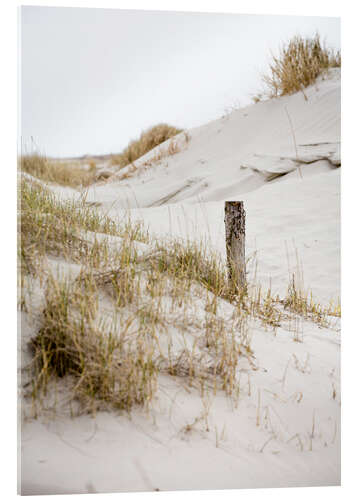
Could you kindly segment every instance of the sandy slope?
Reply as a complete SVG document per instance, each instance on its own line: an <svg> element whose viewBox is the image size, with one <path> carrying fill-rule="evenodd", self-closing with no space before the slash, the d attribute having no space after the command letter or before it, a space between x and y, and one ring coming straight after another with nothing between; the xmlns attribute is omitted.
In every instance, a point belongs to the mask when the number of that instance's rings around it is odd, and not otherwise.
<svg viewBox="0 0 357 500"><path fill-rule="evenodd" d="M256 155L263 158L261 169L271 168L271 158L281 158L296 159L293 135L289 120L289 116L293 126L300 161L305 161L332 156L331 152L336 150L339 157L340 129L340 90L339 69L329 75L328 79L306 90L307 101L301 93L263 102L241 109L206 125L189 131L190 141L186 144L183 134L179 139L181 150L178 154L164 158L155 166L145 167L145 163L156 156L158 150L165 149L165 145L159 146L150 152L135 163L139 170L133 178L119 184L115 182L115 176L107 183L89 189L88 200L101 201L107 208L112 202L117 207L146 207L159 204L168 196L171 203L184 200L192 203L200 201L215 201L229 198L256 189L264 184L264 179L259 174L241 166L259 167ZM291 161L287 160L279 165L280 171L291 171ZM315 165L311 163L311 172Z"/></svg>
<svg viewBox="0 0 357 500"><path fill-rule="evenodd" d="M258 371L242 372L242 396L236 409L223 394L212 398L207 424L203 419L188 429L203 412L203 401L196 392L187 393L179 381L163 377L151 416L135 410L129 420L128 416L103 413L94 420L85 416L73 420L58 417L54 420L28 422L23 426L22 471L23 493L84 492L94 490L99 492L182 489L193 489L334 485L340 482L340 399L332 397L333 386L339 394L338 338L336 334L304 324L304 342L293 343L291 333L280 329L276 337L264 331L254 330L253 348L260 365ZM259 413L261 421L258 428L256 419Z"/></svg>
<svg viewBox="0 0 357 500"><path fill-rule="evenodd" d="M147 415L139 409L130 417L103 412L95 419L85 416L72 420L64 416L52 420L24 421L22 428L22 491L26 494L34 493L153 490L325 485L335 485L340 483L340 393L339 388L340 350L339 323L332 329L322 329L310 322L302 321L297 325L301 342L296 342L287 323L275 333L252 323L252 346L256 360L255 370L243 365L241 371L242 393L236 409L223 394L206 401L194 391L187 391L180 380L163 376L152 413ZM339 296L340 264L340 175L339 162L340 126L340 74L336 70L324 81L306 90L307 101L301 93L251 106L190 132L191 138L187 144L181 136L182 151L149 167L143 164L156 154L152 151L137 163L138 170L131 179L119 182L117 172L106 183L98 184L88 190L86 201L96 203L113 217L131 216L145 221L152 232L164 237L170 235L209 240L213 247L224 254L225 247L223 213L224 199L244 199L247 216L247 255L258 258L258 280L280 294L285 294L289 272L296 270L296 249L304 275L305 286L311 288L320 301L326 302ZM63 198L78 196L73 190L53 187ZM287 111L292 121L298 149L297 159ZM22 316L25 331L32 335L26 316ZM207 421L204 417L205 404L210 406Z"/></svg>
<svg viewBox="0 0 357 500"><path fill-rule="evenodd" d="M322 81L306 90L306 101L302 93L256 104L240 110L206 125L189 131L191 138L187 145L183 134L179 139L182 149L178 154L164 158L158 163L148 166L144 164L157 154L158 147L136 162L138 169L132 177L123 181L116 180L125 168L104 183L95 184L86 194L87 202L99 204L99 208L114 217L124 218L129 212L131 218L144 220L152 232L162 236L180 236L185 238L208 239L218 251L225 253L223 214L224 200L237 199L245 201L247 216L247 255L257 252L260 282L280 294L286 291L288 271L295 272L297 263L296 250L302 265L306 287L311 289L323 302L339 297L340 223L340 75L339 70L334 70ZM68 188L53 187L63 197L79 196ZM298 155L297 162L293 136L287 112L293 125ZM286 174L269 180L272 175Z"/></svg>

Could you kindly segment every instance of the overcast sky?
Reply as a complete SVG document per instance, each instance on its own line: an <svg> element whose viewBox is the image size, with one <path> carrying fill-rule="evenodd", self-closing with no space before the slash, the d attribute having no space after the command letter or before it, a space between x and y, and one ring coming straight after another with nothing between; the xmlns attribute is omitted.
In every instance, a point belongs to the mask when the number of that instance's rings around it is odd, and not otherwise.
<svg viewBox="0 0 357 500"><path fill-rule="evenodd" d="M118 152L144 129L159 122L166 122L182 128L190 128L220 117L230 106L250 104L252 95L261 89L260 74L266 70L271 50L276 51L282 42L297 34L313 35L317 30L330 47L340 48L340 20L335 18L192 13L41 7L22 7L20 13L21 35L21 132L23 144L29 149L32 136L40 151L50 156L70 156Z"/></svg>

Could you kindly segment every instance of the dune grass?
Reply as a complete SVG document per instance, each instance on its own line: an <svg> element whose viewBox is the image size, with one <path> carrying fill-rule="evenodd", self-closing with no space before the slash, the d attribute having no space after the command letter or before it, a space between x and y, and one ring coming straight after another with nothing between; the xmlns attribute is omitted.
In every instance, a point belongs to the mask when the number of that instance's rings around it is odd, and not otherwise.
<svg viewBox="0 0 357 500"><path fill-rule="evenodd" d="M191 284L193 280L205 287L217 296L224 296L227 290L227 278L226 280L224 265L218 255L210 252L208 248L203 242L197 243L190 241L180 241L175 239L163 246L161 242L157 242L157 258L152 260L152 265L155 265L160 272L172 277L185 280Z"/></svg>
<svg viewBox="0 0 357 500"><path fill-rule="evenodd" d="M135 246L138 240L149 242L144 231L128 221L118 226L83 204L61 201L36 182L23 179L20 194L21 221L20 238L21 273L29 279L41 278L45 301L43 308L38 312L40 328L32 343L34 358L31 368L32 376L32 397L38 401L42 400L53 378L69 377L73 400L79 401L82 411L93 411L106 406L129 410L134 404L147 404L153 396L158 372L187 379L187 383L203 391L207 384L215 390L223 390L232 395L236 385L235 375L242 346L248 343L246 319L220 317L212 303L218 300L224 286L224 271L204 246L175 241L168 245L159 242L149 247L147 254L139 256ZM59 256L66 261L81 264L81 274L73 281L60 280L45 269L46 256ZM199 333L194 345L178 349L174 338L166 336L173 327L184 344L184 337L195 331ZM87 231L118 236L118 245L111 249L106 240L91 241L85 238ZM207 307L206 316L198 320L195 316L195 300L202 302L202 308ZM23 293L23 310L30 311L32 306ZM106 320L100 306L103 302L111 312ZM207 352L197 348L198 342ZM26 281L22 280L22 286L27 286Z"/></svg>
<svg viewBox="0 0 357 500"><path fill-rule="evenodd" d="M106 175L102 172L97 172L96 162L92 158L88 162L88 168L78 160L66 161L54 160L46 157L45 155L35 152L30 154L25 154L20 157L18 161L20 170L27 173L40 180L74 188L85 188L100 180L105 179ZM130 177L136 172L137 168L133 162L157 146L171 138L172 139L165 148L159 149L153 157L144 163L144 166L148 167L158 162L167 157L178 153L181 149L174 136L182 132L182 130L163 123L152 127L142 133L139 139L131 141L122 153L111 156L110 163L119 167L120 169L128 166L128 170L122 173L118 180L123 180ZM189 134L185 132L185 141L187 145L190 138Z"/></svg>
<svg viewBox="0 0 357 500"><path fill-rule="evenodd" d="M33 396L36 397L41 391L46 391L49 380L53 375L61 378L68 374L72 379L72 398L80 402L82 410L93 412L102 407L129 410L133 405L146 403L151 399L156 382L157 370L152 359L152 349L145 343L145 339L137 335L128 341L126 337L131 323L130 319L122 326L120 334L103 328L97 319L96 288L90 279L74 283L58 282L51 276L47 286L46 302L42 315L42 326L31 344L34 352L34 371Z"/></svg>
<svg viewBox="0 0 357 500"><path fill-rule="evenodd" d="M327 48L325 44L321 42L319 34L317 32L314 37L308 37L296 36L282 46L278 55L272 55L272 60L269 66L269 73L262 76L267 89L266 94L270 97L274 97L288 95L302 90L315 82L318 77L324 73L330 68L341 67L341 53L332 49Z"/></svg>
<svg viewBox="0 0 357 500"><path fill-rule="evenodd" d="M295 274L293 274L288 285L287 296L282 300L283 308L297 314L306 319L309 319L323 327L328 327L330 322L331 317L341 317L341 309L340 302L336 303L331 302L325 306L316 301L311 293L307 292L302 286L298 284Z"/></svg>
<svg viewBox="0 0 357 500"><path fill-rule="evenodd" d="M26 155L23 155L19 160L21 170L33 176L46 182L51 182L66 186L74 187L75 188L86 187L96 181L96 166L95 161L91 160L88 171L77 162L64 162L52 160L43 155L36 153Z"/></svg>
<svg viewBox="0 0 357 500"><path fill-rule="evenodd" d="M81 202L63 202L36 182L23 178L20 194L21 223L20 228L20 287L28 287L32 280L39 280L45 301L39 311L26 293L22 293L20 307L37 315L38 330L31 343L34 356L30 369L32 381L31 394L35 403L43 401L53 380L67 378L71 398L79 403L82 411L95 413L99 408L113 408L129 411L135 405L148 405L154 396L160 374L183 378L185 384L199 390L201 394L220 391L235 399L239 397L238 367L242 356L252 359L250 322L259 320L266 330L275 331L282 321L292 315L317 322L321 326L327 326L327 316L341 314L338 308L323 308L303 295L296 282L290 287L286 298L282 300L252 283L242 294L235 293L228 280L224 262L210 250L208 244L174 240L170 242L151 239L142 225L127 220L117 224ZM46 267L46 257L57 255L65 262L75 262L81 266L78 276L71 280L54 276ZM110 242L106 236L118 239Z"/></svg>
<svg viewBox="0 0 357 500"><path fill-rule="evenodd" d="M124 150L119 154L112 156L111 162L113 165L117 165L121 168L133 163L136 160L154 148L167 140L182 132L182 130L164 123L154 126L142 132L139 138L140 139L132 140ZM173 144L170 148L174 148ZM171 152L173 155L173 150Z"/></svg>
<svg viewBox="0 0 357 500"><path fill-rule="evenodd" d="M61 201L48 189L36 182L22 179L20 186L18 207L20 212L19 229L19 248L22 272L31 272L40 258L47 254L64 257L65 259L80 263L85 259L91 258L94 266L96 259L95 245L90 246L83 237L83 232L87 231L108 234L142 242L148 242L148 232L144 230L141 223L132 223L126 220L121 223L116 223L106 215L101 214L93 208L87 205L84 196L81 201L70 200L65 202Z"/></svg>

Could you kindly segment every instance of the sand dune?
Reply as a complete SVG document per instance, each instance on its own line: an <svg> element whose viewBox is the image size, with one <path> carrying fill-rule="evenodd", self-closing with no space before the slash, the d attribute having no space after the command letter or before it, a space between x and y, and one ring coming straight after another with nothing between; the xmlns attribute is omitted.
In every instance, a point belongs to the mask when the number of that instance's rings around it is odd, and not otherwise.
<svg viewBox="0 0 357 500"><path fill-rule="evenodd" d="M241 365L242 395L237 409L222 394L211 400L208 428L203 422L190 426L202 412L202 399L199 394L185 389L179 380L161 375L152 414L148 416L143 410L134 410L130 419L124 414L99 413L95 420L90 417L25 420L22 427L22 494L166 490L333 485L340 484L340 395L339 388L340 350L339 320L329 330L302 319L299 326L303 341L295 342L286 324L273 333L256 324L252 324L252 345L256 366ZM259 281L282 296L286 291L289 274L302 267L305 285L323 304L340 296L340 74L336 69L325 78L302 93L263 102L241 109L206 125L189 131L190 141L179 138L180 152L149 164L158 152L153 150L135 163L136 168L131 177L119 180L123 172L111 167L113 174L107 181L92 185L86 194L86 202L115 218L121 219L129 214L132 220L143 220L153 234L163 238L172 236L207 241L225 258L224 200L244 200L246 215L246 254L257 259ZM64 200L80 196L74 189L50 186ZM61 262L59 272L65 272L66 264ZM257 413L263 421L257 426ZM110 245L120 244L112 238ZM198 315L203 313L198 302Z"/></svg>

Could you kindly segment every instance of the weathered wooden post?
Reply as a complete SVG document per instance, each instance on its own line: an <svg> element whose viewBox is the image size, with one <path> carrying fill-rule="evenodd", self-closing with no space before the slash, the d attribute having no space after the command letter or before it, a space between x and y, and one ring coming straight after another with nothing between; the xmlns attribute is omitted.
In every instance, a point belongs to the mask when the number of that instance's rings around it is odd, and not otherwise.
<svg viewBox="0 0 357 500"><path fill-rule="evenodd" d="M245 213L243 203L243 201L225 201L225 219L226 241L226 249L229 281L233 289L242 292L246 289L246 275L245 252Z"/></svg>

